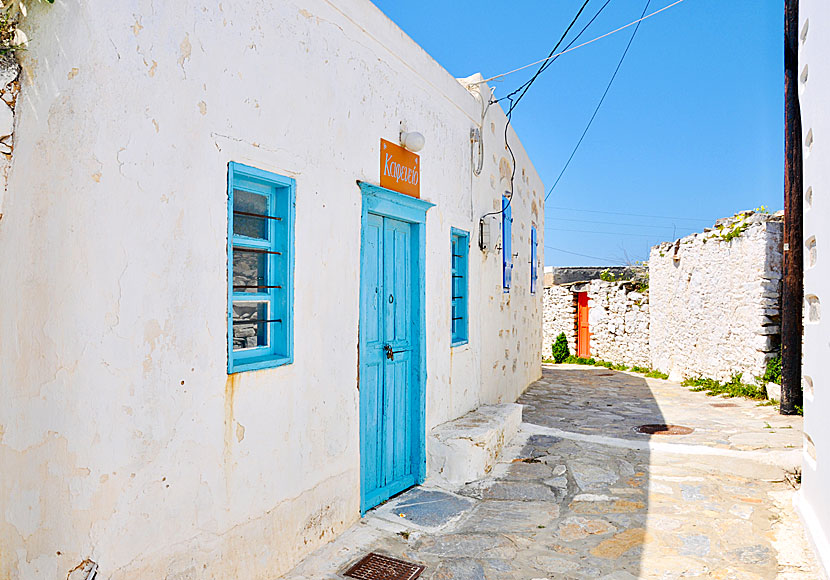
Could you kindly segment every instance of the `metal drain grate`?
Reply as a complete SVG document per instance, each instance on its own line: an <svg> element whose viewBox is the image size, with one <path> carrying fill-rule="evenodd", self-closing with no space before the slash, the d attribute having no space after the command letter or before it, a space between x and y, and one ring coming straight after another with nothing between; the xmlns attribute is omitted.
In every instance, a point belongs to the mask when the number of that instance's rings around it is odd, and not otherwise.
<svg viewBox="0 0 830 580"><path fill-rule="evenodd" d="M692 428L678 425L656 424L650 424L646 425L642 425L634 428L634 431L638 433L652 435L684 435L692 433L695 430Z"/></svg>
<svg viewBox="0 0 830 580"><path fill-rule="evenodd" d="M737 407L738 405L734 403L715 403L710 406L720 408Z"/></svg>
<svg viewBox="0 0 830 580"><path fill-rule="evenodd" d="M347 577L362 580L416 580L425 569L425 567L375 553L370 553L351 568L343 575Z"/></svg>

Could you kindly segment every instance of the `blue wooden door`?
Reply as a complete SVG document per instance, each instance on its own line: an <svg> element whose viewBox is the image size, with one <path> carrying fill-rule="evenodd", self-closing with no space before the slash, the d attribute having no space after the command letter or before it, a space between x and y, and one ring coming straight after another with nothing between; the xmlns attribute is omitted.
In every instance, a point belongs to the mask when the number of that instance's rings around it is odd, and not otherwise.
<svg viewBox="0 0 830 580"><path fill-rule="evenodd" d="M418 326L414 323L413 298L418 283L413 276L413 240L411 224L390 218L369 214L364 227L361 274L360 371L361 511L365 511L417 483L419 451L417 447L420 440L416 431L420 423L419 400L413 374L413 360L419 349Z"/></svg>

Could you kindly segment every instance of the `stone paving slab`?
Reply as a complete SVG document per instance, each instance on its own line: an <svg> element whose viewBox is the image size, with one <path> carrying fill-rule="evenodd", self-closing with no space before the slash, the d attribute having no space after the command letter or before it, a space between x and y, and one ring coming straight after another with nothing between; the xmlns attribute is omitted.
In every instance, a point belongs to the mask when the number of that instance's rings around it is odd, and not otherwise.
<svg viewBox="0 0 830 580"><path fill-rule="evenodd" d="M424 580L590 580L672 579L676 578L813 580L819 577L791 504L794 491L782 478L780 468L753 460L757 455L744 450L747 460L721 456L713 437L698 444L698 454L615 444L555 435L543 432L546 427L527 423L488 476L452 492L416 489L367 514L352 530L308 558L284 580L340 579L339 573L366 552L376 551L425 565ZM587 369L586 378L573 375L555 377L558 384L571 379L583 389L596 402L601 391L609 402L631 396L620 388L621 379L613 375L597 376ZM633 383L641 398L616 414L621 425L641 419L644 407L661 419L667 399L658 392L677 385L660 386L652 399L650 386ZM563 387L536 383L528 392L535 398L531 420L546 420L560 411L561 400L550 395ZM749 433L764 433L765 408L726 408ZM699 392L680 395L700 398L695 426L730 423L721 408L707 406L710 399ZM570 428L578 435L581 422L593 423L592 406L587 404ZM409 510L406 518L387 518L400 506ZM774 437L767 449L781 449L786 439ZM739 454L743 444L729 443L726 449ZM628 432L615 441L631 444ZM417 522L433 524L428 531Z"/></svg>
<svg viewBox="0 0 830 580"><path fill-rule="evenodd" d="M647 379L637 373L613 371L600 367L588 367L580 365L543 365L543 377L527 389L518 402L524 405L523 422L572 432L643 441L671 437L673 442L740 450L788 450L801 448L803 418L798 416L781 416L773 406L759 406L757 401L740 398L711 397L702 392L695 392L674 382L658 379ZM633 430L640 425L661 423L687 426L696 429L692 434L675 436L650 436L637 433ZM735 407L721 407L726 403Z"/></svg>

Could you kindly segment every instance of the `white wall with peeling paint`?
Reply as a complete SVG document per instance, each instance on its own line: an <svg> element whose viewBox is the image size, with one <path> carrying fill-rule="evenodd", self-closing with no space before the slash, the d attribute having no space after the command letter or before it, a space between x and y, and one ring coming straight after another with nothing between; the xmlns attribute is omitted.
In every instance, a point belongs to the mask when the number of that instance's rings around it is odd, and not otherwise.
<svg viewBox="0 0 830 580"><path fill-rule="evenodd" d="M430 428L484 403L513 401L540 373L542 292L529 293L529 228L535 222L543 249L543 185L513 132L510 137L517 160L513 247L517 255L511 294L501 292L501 255L471 249L471 344L450 349L449 228L476 229L479 215L499 208L505 181L504 113L493 105L482 122L482 104L366 0L245 1L226 3L132 1L105 6L86 0L34 6L28 19L31 46L23 56L23 88L16 107L15 149L0 224L0 471L0 578L63 578L86 557L97 561L105 578L274 578L358 519L359 479L357 360L361 196L355 180L379 181L379 138L396 140L401 124L426 134L421 195L436 204L427 218L427 421ZM231 159L296 178L295 361L291 366L226 376L226 167ZM470 128L480 126L485 139L485 168L478 178L471 173Z"/></svg>
<svg viewBox="0 0 830 580"><path fill-rule="evenodd" d="M830 352L830 323L827 318L826 310L830 304L830 257L827 244L830 239L830 192L830 149L826 143L830 134L830 117L827 106L830 89L830 63L827 58L830 47L830 7L825 0L800 0L799 51L799 89L801 96L804 145L803 181L804 191L804 286L805 300L802 380L804 391L804 456L802 470L802 486L797 497L797 506L826 573L830 574L830 442L830 377L827 363ZM822 316L822 304L826 312Z"/></svg>

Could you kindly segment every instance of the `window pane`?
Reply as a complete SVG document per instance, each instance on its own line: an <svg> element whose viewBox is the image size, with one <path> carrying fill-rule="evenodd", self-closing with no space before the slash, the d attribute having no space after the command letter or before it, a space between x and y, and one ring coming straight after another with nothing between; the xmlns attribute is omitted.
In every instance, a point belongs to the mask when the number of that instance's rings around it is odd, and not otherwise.
<svg viewBox="0 0 830 580"><path fill-rule="evenodd" d="M233 307L233 351L250 348L268 346L268 325L264 322L255 321L268 321L268 302L234 302Z"/></svg>
<svg viewBox="0 0 830 580"><path fill-rule="evenodd" d="M244 214L268 215L268 199L264 196L237 189L234 192L234 207L233 228L234 234L259 239L268 239L268 234L269 220L264 218Z"/></svg>
<svg viewBox="0 0 830 580"><path fill-rule="evenodd" d="M266 293L270 290L267 288L256 288L268 285L267 276L268 254L245 251L241 248L234 248L233 257L233 291L255 293L259 292Z"/></svg>

